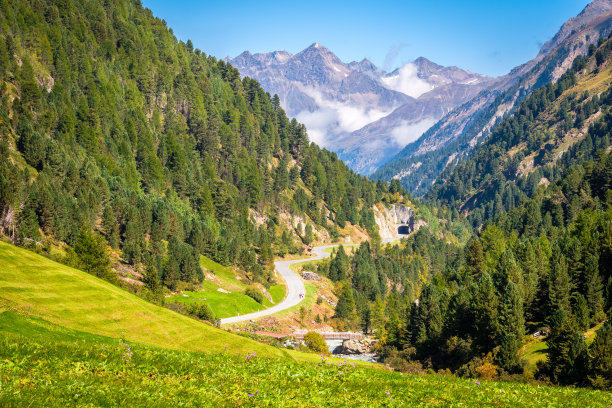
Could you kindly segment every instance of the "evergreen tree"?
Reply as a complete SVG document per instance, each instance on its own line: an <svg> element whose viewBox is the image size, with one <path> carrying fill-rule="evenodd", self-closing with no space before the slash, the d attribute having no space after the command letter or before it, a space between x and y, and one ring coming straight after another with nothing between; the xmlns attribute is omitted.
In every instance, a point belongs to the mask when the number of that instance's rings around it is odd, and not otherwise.
<svg viewBox="0 0 612 408"><path fill-rule="evenodd" d="M78 264L84 271L104 279L112 280L113 276L110 267L110 261L106 249L106 243L102 237L85 228L82 228L76 241L74 246L74 250L78 258Z"/></svg>
<svg viewBox="0 0 612 408"><path fill-rule="evenodd" d="M584 281L586 299L592 320L592 323L598 323L598 320L601 319L604 304L603 297L603 285L599 273L597 260L594 256L590 255L587 258L585 266L585 283Z"/></svg>
<svg viewBox="0 0 612 408"><path fill-rule="evenodd" d="M466 256L465 254L467 268L469 273L473 276L475 280L479 280L484 271L484 257L482 247L479 240L476 238L474 238L468 242L466 249Z"/></svg>
<svg viewBox="0 0 612 408"><path fill-rule="evenodd" d="M329 266L329 272L328 277L333 281L342 281L347 279L347 274L349 266L349 260L346 254L342 245L341 244L338 248L336 253Z"/></svg>
<svg viewBox="0 0 612 408"><path fill-rule="evenodd" d="M597 331L594 339L590 346L589 351L591 358L591 373L590 378L592 385L603 389L612 390L612 326L609 322L605 322L601 328Z"/></svg>
<svg viewBox="0 0 612 408"><path fill-rule="evenodd" d="M500 335L504 338L508 339L510 335L512 335L518 346L521 342L524 335L525 328L525 324L522 298L517 287L514 283L509 282L503 295L500 307L499 323Z"/></svg>
<svg viewBox="0 0 612 408"><path fill-rule="evenodd" d="M492 280L489 274L485 272L479 280L476 295L474 308L476 333L475 344L481 351L488 351L494 346L495 340L498 336L498 310L499 300Z"/></svg>
<svg viewBox="0 0 612 408"><path fill-rule="evenodd" d="M334 317L341 319L353 318L355 311L355 303L352 290L349 284L345 282L342 286L336 307Z"/></svg>
<svg viewBox="0 0 612 408"><path fill-rule="evenodd" d="M119 235L119 226L112 209L110 205L105 205L102 217L102 229L103 227L105 237L109 245L114 249L118 249L120 236Z"/></svg>
<svg viewBox="0 0 612 408"><path fill-rule="evenodd" d="M583 333L575 333L570 343L569 348L566 368L567 372L564 375L563 382L573 384L582 385L586 384L589 367L589 359L586 342Z"/></svg>
<svg viewBox="0 0 612 408"><path fill-rule="evenodd" d="M554 311L562 309L567 313L571 311L570 302L572 287L568 271L567 263L563 255L559 254L555 259L553 259L549 281L549 310Z"/></svg>

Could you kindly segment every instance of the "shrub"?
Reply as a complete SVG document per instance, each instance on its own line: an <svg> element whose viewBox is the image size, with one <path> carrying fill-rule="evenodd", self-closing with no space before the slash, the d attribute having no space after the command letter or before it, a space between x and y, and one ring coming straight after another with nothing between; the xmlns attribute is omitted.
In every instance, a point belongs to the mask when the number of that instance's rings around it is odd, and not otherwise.
<svg viewBox="0 0 612 408"><path fill-rule="evenodd" d="M324 339L322 335L313 331L309 331L304 337L304 341L307 347L311 350L316 352L328 354L329 352L327 344Z"/></svg>
<svg viewBox="0 0 612 408"><path fill-rule="evenodd" d="M214 313L210 307L207 303L197 302L199 303L193 303L186 305L186 309L189 314L194 316L202 320L205 320L213 323L216 321L216 317Z"/></svg>
<svg viewBox="0 0 612 408"><path fill-rule="evenodd" d="M478 367L476 369L479 378L491 381L497 377L497 366L493 365L489 360L490 359L485 358L484 363Z"/></svg>
<svg viewBox="0 0 612 408"><path fill-rule="evenodd" d="M244 294L252 298L256 301L261 304L263 304L264 298L262 293L256 289L250 287L245 290Z"/></svg>

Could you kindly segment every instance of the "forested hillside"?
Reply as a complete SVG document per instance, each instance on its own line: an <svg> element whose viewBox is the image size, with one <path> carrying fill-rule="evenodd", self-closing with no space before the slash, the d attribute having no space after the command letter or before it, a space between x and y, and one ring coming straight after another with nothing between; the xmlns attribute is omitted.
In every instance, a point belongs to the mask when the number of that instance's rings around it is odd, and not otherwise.
<svg viewBox="0 0 612 408"><path fill-rule="evenodd" d="M430 194L438 206L434 208L438 217L445 221L444 231L436 231L427 226L422 227L399 246L380 249L363 243L351 258L341 251L319 271L338 282L340 297L335 314L347 324L374 331L380 341L379 350L389 364L401 370L418 371L424 368L447 369L460 375L487 378L521 376L556 383L612 388L612 329L608 321L612 310L612 156L610 152L610 131L612 100L612 39L590 49L589 57L577 57L572 68L556 83L550 83L525 100L514 115L504 120L468 159L448 173ZM476 231L465 247L449 238L448 232L461 228L461 213L467 213ZM522 359L528 345L541 343L547 358L536 364ZM584 332L596 330L587 341Z"/></svg>
<svg viewBox="0 0 612 408"><path fill-rule="evenodd" d="M483 143L477 147L469 159L456 166L446 169L427 196L438 204L451 206L468 215L474 226L478 227L485 221L514 208L536 193L538 187L559 179L564 171L569 170L571 166L595 159L604 152L609 152L612 96L612 59L610 55L612 48L612 41L601 40L598 47L592 46L587 57L576 57L572 67L555 83L551 83L536 91L519 106L515 114L501 122ZM555 223L559 227L559 217L567 219L569 214L575 214L578 210L578 203L561 200L550 208L551 217L556 218ZM609 187L610 176L601 186L595 186L596 191L585 191L586 195L604 193Z"/></svg>
<svg viewBox="0 0 612 408"><path fill-rule="evenodd" d="M336 156L309 143L305 127L285 115L276 96L267 95L256 81L240 77L236 69L177 39L169 28L136 0L105 1L87 0L40 1L0 0L0 232L18 244L32 247L102 277L113 278L105 246L113 247L114 258L144 273L148 287L156 291L161 283L174 288L178 282L197 282L203 279L198 254L203 254L223 264L239 265L255 280L266 284L271 278L270 262L276 254L296 253L314 240L335 240L347 225L358 225L374 233L375 225L370 207L382 197L375 184L351 172Z"/></svg>
<svg viewBox="0 0 612 408"><path fill-rule="evenodd" d="M487 138L501 120L516 112L520 104L535 91L550 82L557 82L562 74L571 68L574 59L578 56L587 55L598 42L607 38L612 29L612 4L607 0L594 0L585 7L581 13L565 22L553 38L544 44L535 58L514 68L490 87L443 118L426 132L419 140L407 146L392 160L371 176L375 179L389 180L396 178L415 195L420 196L427 194L435 181L439 179L441 174L469 157L475 146Z"/></svg>

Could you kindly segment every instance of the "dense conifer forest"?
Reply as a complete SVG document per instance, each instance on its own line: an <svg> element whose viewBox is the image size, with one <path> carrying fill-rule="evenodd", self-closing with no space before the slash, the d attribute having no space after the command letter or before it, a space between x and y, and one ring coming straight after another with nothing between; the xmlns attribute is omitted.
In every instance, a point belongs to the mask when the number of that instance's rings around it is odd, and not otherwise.
<svg viewBox="0 0 612 408"><path fill-rule="evenodd" d="M555 83L550 84L535 92L522 103L515 114L500 123L485 142L477 147L471 157L456 167L448 170L429 195L429 203L446 222L446 231L456 229L464 218L457 213L465 214L475 230L466 245L457 244L424 226L399 246L381 249L363 243L350 258L342 251L318 269L344 288L336 310L337 316L350 324L375 332L380 341L380 352L390 364L401 370L448 369L457 374L474 377L488 372L509 377L523 375L526 363L518 351L534 339L530 334L547 335L548 357L526 376L560 384L588 385L609 389L612 385L612 328L608 321L612 306L612 159L610 154L611 92L610 87L611 39L591 48L588 56L576 58L572 68ZM597 326L596 336L588 347L583 333Z"/></svg>
<svg viewBox="0 0 612 408"><path fill-rule="evenodd" d="M349 223L376 231L370 208L383 194L373 183L349 170L335 155L309 143L305 127L285 115L276 96L269 96L254 79L241 78L235 68L194 48L191 41L179 42L165 24L137 1L2 1L0 10L0 231L15 243L34 248L102 277L113 278L104 246L112 247L123 262L143 272L150 290L157 291L162 284L174 289L178 282L200 282L203 278L198 255L203 254L225 265L239 265L257 282L270 282L273 256L299 252L317 238L317 231L338 239L338 229ZM296 216L302 221L291 223L286 218ZM264 219L255 223L255 215Z"/></svg>

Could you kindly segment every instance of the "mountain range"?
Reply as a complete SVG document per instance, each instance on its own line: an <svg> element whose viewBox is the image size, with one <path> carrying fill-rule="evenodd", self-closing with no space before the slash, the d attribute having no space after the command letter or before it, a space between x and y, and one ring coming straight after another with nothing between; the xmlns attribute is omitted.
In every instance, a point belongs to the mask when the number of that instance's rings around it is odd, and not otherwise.
<svg viewBox="0 0 612 408"><path fill-rule="evenodd" d="M366 59L345 64L328 49L317 43L294 55L284 51L256 54L246 51L235 58L226 58L242 75L257 79L269 93L279 95L283 107L287 113L306 125L312 140L334 151L353 169L360 173L385 181L397 179L416 195L424 195L444 169L461 161L473 147L485 137L499 120L509 114L524 98L549 81L556 81L570 66L576 56L586 54L590 45L607 36L612 28L612 0L595 0L577 16L568 20L552 38L544 44L535 58L514 68L504 76L493 78L454 67L443 67L421 57L391 72L384 71Z"/></svg>
<svg viewBox="0 0 612 408"><path fill-rule="evenodd" d="M494 127L502 118L512 112L518 104L534 91L550 81L556 81L570 68L573 61L577 56L587 54L588 50L602 38L606 38L612 29L612 0L597 0L590 3L578 16L567 20L553 38L544 44L535 58L513 69L507 74L492 82L488 88L466 103L449 113L413 143L409 144L388 163L372 174L373 178L388 181L392 179L398 179L415 194L422 195L426 193L439 175L448 166L460 162Z"/></svg>
<svg viewBox="0 0 612 408"><path fill-rule="evenodd" d="M358 62L344 63L330 50L318 43L313 44L295 55L283 51L255 54L246 51L235 58L226 59L244 75L258 80L269 93L279 95L281 104L289 116L293 116L306 125L311 139L323 146L335 151L353 169L363 174L369 174L385 163L407 144L415 140L427 129L451 110L472 98L492 82L492 78L455 67L443 67L421 57L391 72L384 71L365 58Z"/></svg>

